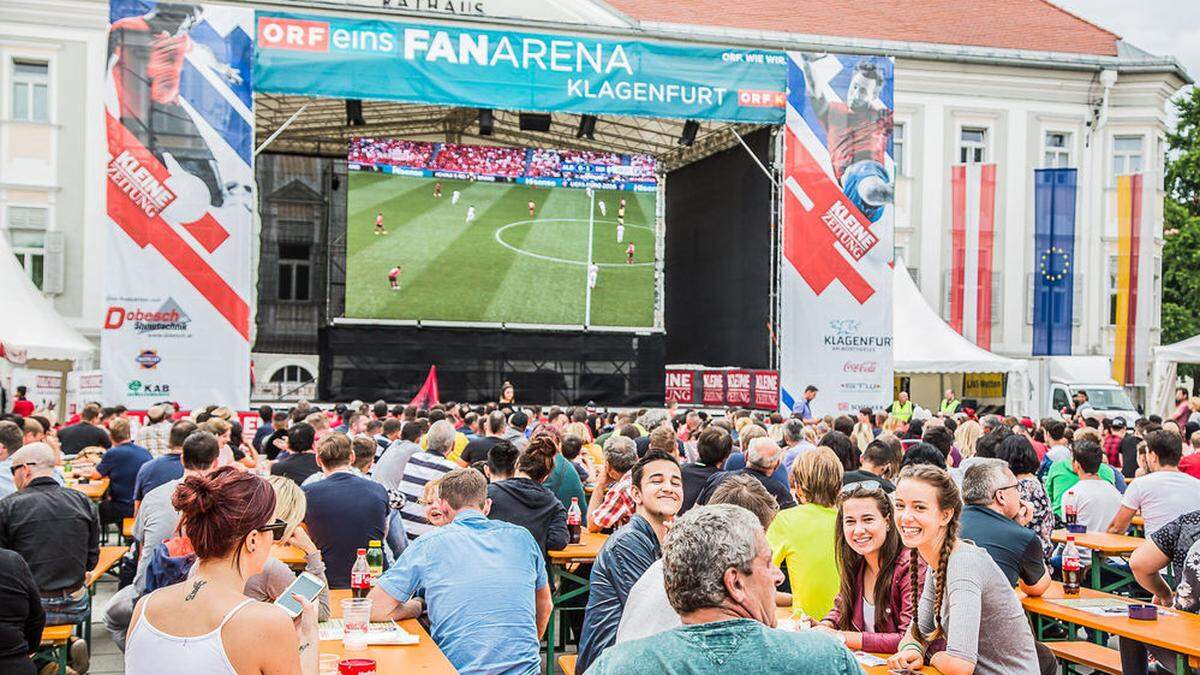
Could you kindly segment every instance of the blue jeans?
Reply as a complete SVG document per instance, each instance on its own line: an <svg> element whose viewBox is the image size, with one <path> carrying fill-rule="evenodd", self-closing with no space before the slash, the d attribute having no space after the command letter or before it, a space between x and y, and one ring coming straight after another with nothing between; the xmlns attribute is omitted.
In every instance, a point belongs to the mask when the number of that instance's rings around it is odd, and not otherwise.
<svg viewBox="0 0 1200 675"><path fill-rule="evenodd" d="M90 598L86 587L82 587L74 593L60 597L42 597L41 601L46 614L45 625L74 625L90 619Z"/></svg>

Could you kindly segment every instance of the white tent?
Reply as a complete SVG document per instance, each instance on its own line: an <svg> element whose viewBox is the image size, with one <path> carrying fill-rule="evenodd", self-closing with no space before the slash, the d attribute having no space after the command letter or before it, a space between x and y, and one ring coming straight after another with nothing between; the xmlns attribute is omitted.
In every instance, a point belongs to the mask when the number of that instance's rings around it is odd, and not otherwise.
<svg viewBox="0 0 1200 675"><path fill-rule="evenodd" d="M1174 404L1173 391L1176 385L1177 367L1178 363L1200 363L1200 335L1176 343L1152 348L1152 359L1149 396L1147 413L1166 415L1173 413Z"/></svg>
<svg viewBox="0 0 1200 675"><path fill-rule="evenodd" d="M25 359L57 359L74 361L77 368L92 357L94 349L91 343L62 319L50 302L34 285L16 259L5 237L0 234L0 318L0 342L12 361L14 355L23 355Z"/></svg>
<svg viewBox="0 0 1200 675"><path fill-rule="evenodd" d="M1025 361L1000 356L977 346L952 329L927 303L900 260L894 263L893 307L894 357L894 369L896 373L930 374L947 373L1008 373L1006 392L1006 412L1016 415L1027 414L1027 369Z"/></svg>

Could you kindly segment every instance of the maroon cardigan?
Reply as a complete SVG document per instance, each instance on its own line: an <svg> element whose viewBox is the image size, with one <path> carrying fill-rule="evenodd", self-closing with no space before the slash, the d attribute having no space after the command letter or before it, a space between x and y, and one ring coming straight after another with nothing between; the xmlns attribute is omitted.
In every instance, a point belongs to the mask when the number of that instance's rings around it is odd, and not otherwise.
<svg viewBox="0 0 1200 675"><path fill-rule="evenodd" d="M874 626L864 626L862 594L865 565L860 569L854 585L858 592L849 602L854 611L850 622L853 631L862 633L862 650L866 652L891 654L895 653L903 636L915 614L911 593L910 550L902 549L892 572L892 584L887 606L876 606L876 624L882 629L877 632ZM823 620L837 627L841 617L842 596L839 592L832 609ZM927 565L918 558L918 581L923 584Z"/></svg>

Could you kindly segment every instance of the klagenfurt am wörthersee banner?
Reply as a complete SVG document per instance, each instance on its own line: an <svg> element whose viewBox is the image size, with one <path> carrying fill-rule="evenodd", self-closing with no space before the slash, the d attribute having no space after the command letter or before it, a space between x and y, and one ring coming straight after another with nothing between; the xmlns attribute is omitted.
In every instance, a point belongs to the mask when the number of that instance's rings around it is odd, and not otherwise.
<svg viewBox="0 0 1200 675"><path fill-rule="evenodd" d="M891 155L894 63L887 57L789 53L786 119L780 333L781 407L791 409L811 384L819 390L810 407L817 416L886 406L891 400L893 372L893 323L892 292L894 163Z"/></svg>
<svg viewBox="0 0 1200 675"><path fill-rule="evenodd" d="M254 11L225 5L172 4L130 0L112 0L104 102L107 137L106 191L108 226L105 241L106 304L101 341L104 401L137 410L168 399L188 408L212 403L243 409L249 402L253 211L254 205L252 157L254 134L250 77Z"/></svg>
<svg viewBox="0 0 1200 675"><path fill-rule="evenodd" d="M773 51L682 46L651 42L491 30L379 20L258 11L254 71L255 89L264 92L353 99L375 99L484 108L698 119L781 124L784 116L786 68L784 54Z"/></svg>

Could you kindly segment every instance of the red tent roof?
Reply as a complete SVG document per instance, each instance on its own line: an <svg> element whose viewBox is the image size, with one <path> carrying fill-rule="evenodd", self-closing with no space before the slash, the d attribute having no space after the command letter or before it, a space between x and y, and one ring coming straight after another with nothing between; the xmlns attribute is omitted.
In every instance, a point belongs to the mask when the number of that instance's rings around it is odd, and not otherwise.
<svg viewBox="0 0 1200 675"><path fill-rule="evenodd" d="M1099 27L1044 0L829 0L822 2L803 2L794 0L607 0L609 5L636 20L813 35L1072 53L1116 57L1118 35Z"/></svg>

